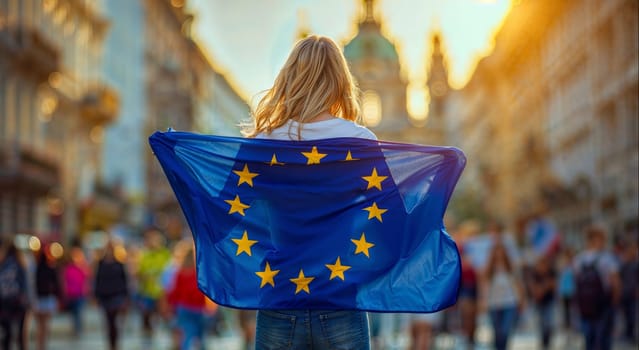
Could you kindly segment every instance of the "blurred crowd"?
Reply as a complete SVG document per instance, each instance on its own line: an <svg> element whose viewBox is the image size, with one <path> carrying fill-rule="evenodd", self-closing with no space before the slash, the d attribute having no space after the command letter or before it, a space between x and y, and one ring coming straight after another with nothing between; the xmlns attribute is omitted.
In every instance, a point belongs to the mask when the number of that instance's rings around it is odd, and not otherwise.
<svg viewBox="0 0 639 350"><path fill-rule="evenodd" d="M30 348L26 343L35 343L35 348L42 350L47 348L51 318L61 312L69 315L69 326L74 337L80 336L84 329L83 315L86 304L91 302L102 310L104 334L111 350L121 348L120 329L124 323L121 318L134 311L140 314L142 334L150 339L158 326L170 330L174 349L204 348L204 335L215 331L222 313L218 313L218 307L198 289L193 241L189 239L167 242L163 234L154 228L144 231L142 243L125 242L106 235L101 245L90 248L78 239L74 240L65 248L58 242L45 242L33 236L29 237L24 250L15 238L4 240L0 247L0 328L1 349L9 349L14 342L20 350Z"/></svg>
<svg viewBox="0 0 639 350"><path fill-rule="evenodd" d="M524 238L505 232L499 223L491 222L484 227L475 221L446 226L458 244L462 258L461 285L457 304L453 308L430 314L370 314L374 348L388 348L391 340L401 334L409 341L405 346L415 349L430 349L438 333L455 334L471 350L477 341L478 322L483 317L488 319L492 329L491 342L497 350L506 349L511 336L526 313L534 313L540 348L549 349L555 333L562 332L581 337L587 349L610 349L614 339L637 345L638 255L636 233L630 232L612 237L603 226L593 225L584 230L584 242L580 248L562 244L550 221L540 218L529 223ZM247 310L233 310L220 307L206 297L197 287L194 244L190 239L168 241L160 230L152 228L145 231L140 242L126 242L107 234L98 246L75 238L67 246L35 237L8 237L0 244L0 336L2 349L9 349L12 342L20 349L26 349L28 341L40 350L47 348L51 317L59 313L69 314L69 328L74 336L80 336L84 330L83 314L87 304L95 304L103 314L103 332L110 349L119 349L122 317L131 312L139 313L143 335L151 339L160 326L170 332L174 349L204 349L206 335L219 331L221 323L237 330L247 350L252 347L255 328L255 312Z"/></svg>
<svg viewBox="0 0 639 350"><path fill-rule="evenodd" d="M412 315L394 324L408 324L410 349L432 349L436 333L456 334L463 344L460 348L474 349L482 337L476 334L482 319L491 326L492 334L488 340L481 339L482 347L491 342L496 350L509 349L509 341L516 330L526 327L522 323L528 323L528 329L537 333L536 349L567 349L610 350L614 344L624 344L635 349L638 345L637 312L639 265L637 231L630 231L612 235L603 225L593 224L583 230L583 241L578 247L561 242L561 236L550 219L540 216L530 220L520 234L508 233L498 222L488 222L485 226L473 220L463 222L459 225L448 223L448 230L457 242L462 258L461 285L456 306L433 314ZM380 324L389 323L387 315L372 314L373 332L384 333ZM377 335L378 340L384 341L384 336ZM378 348L385 348L385 344L378 344Z"/></svg>

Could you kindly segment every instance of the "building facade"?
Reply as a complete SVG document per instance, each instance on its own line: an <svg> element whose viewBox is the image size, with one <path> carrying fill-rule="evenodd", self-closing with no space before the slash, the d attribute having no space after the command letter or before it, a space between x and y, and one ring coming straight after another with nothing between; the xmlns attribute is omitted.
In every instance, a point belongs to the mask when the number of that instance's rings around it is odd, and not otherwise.
<svg viewBox="0 0 639 350"><path fill-rule="evenodd" d="M147 104L145 93L146 82L145 75L145 7L143 1L117 0L109 0L104 3L104 12L111 24L104 45L104 56L102 68L105 80L120 93L120 116L105 132L103 155L102 179L101 188L120 189L123 199L117 204L126 206L126 210L121 210L118 218L107 217L101 226L107 226L119 220L137 227L144 223L146 186L146 157L148 150L145 122Z"/></svg>
<svg viewBox="0 0 639 350"><path fill-rule="evenodd" d="M399 56L396 46L384 33L383 24L376 14L376 3L372 0L364 0L356 35L344 45L344 53L352 73L361 92L362 112L363 121L380 139L427 144L445 144L444 118L445 100L449 90L447 69L439 35L434 35L432 39L433 53L424 66L428 71L428 81L425 88L429 91L431 97L429 114L425 121L412 119L407 110L407 92L408 80L402 74Z"/></svg>
<svg viewBox="0 0 639 350"><path fill-rule="evenodd" d="M248 106L238 92L212 63L194 40L191 31L193 16L186 11L186 2L175 0L144 0L145 10L145 99L147 104L145 121L144 140L155 131L165 131L169 128L190 131L201 131L225 135L239 136L239 121L248 117ZM185 233L187 226L178 203L158 162L147 146L145 159L146 169L146 181L145 201L147 208L146 224L152 224L165 231L170 238L179 238Z"/></svg>
<svg viewBox="0 0 639 350"><path fill-rule="evenodd" d="M227 136L241 136L240 130L240 125L250 119L249 107L247 103L247 99L244 95L233 83L214 60L207 55L197 45L195 48L194 59L200 61L202 67L199 74L202 84L200 91L196 96L195 106L196 110L196 129L203 133Z"/></svg>
<svg viewBox="0 0 639 350"><path fill-rule="evenodd" d="M639 197L637 190L637 61L637 2L620 0L604 2L589 0L564 2L523 0L515 2L495 39L494 51L480 61L468 84L460 90L451 92L447 108L447 128L452 142L466 151L468 166L460 184L459 192L468 192L479 198L479 204L486 209L487 215L515 227L532 217L542 214L551 215L568 240L580 241L579 234L584 226L594 221L603 222L615 233L636 228Z"/></svg>
<svg viewBox="0 0 639 350"><path fill-rule="evenodd" d="M101 1L50 0L46 1L26 0L22 1L0 0L0 76L0 119L0 139L2 143L2 163L0 177L3 189L0 210L0 232L10 233L27 232L59 239L75 234L83 199L89 197L94 177L100 170L102 139L105 126L117 118L119 96L101 78L99 70L103 38L108 28L108 23L101 13Z"/></svg>

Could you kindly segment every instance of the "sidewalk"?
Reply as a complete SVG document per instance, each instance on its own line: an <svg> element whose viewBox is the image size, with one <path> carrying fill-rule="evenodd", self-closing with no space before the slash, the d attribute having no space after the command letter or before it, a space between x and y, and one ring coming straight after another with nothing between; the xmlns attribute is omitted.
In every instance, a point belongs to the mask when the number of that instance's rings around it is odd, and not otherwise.
<svg viewBox="0 0 639 350"><path fill-rule="evenodd" d="M77 338L73 337L71 331L71 319L69 314L59 314L53 317L50 326L50 339L46 350L100 350L108 348L106 334L103 324L102 314L96 306L87 306L84 311L83 319L84 325L84 332ZM157 326L152 340L145 339L140 329L141 321L138 313L134 311L121 318L123 322L120 326L120 350L167 350L171 349L170 331L162 324ZM208 350L237 350L241 349L241 340L236 334L230 333L219 337L210 335L206 337L206 345ZM31 323L30 349L35 348L35 322L32 318Z"/></svg>
<svg viewBox="0 0 639 350"><path fill-rule="evenodd" d="M85 308L84 317L84 333L78 338L74 338L71 334L71 320L68 314L59 314L53 317L50 327L50 338L48 350L98 350L107 349L106 340L106 333L103 329L102 316L99 309L94 306L90 305ZM171 348L170 331L163 325L159 325L156 329L153 339L149 341L143 337L140 329L141 321L137 312L131 311L121 320L125 321L120 326L121 335L120 350L167 350ZM534 319L534 318L523 319L521 325L513 336L510 343L509 350L534 350L541 349ZM206 344L208 350L241 350L241 342L236 329L230 329L220 336L207 335ZM551 350L584 350L583 337L577 332L567 333L560 330L553 338ZM479 320L476 336L478 343L474 350L492 350L492 331L488 319L484 317ZM435 339L435 345L434 350L463 350L467 349L461 337L450 334L438 334ZM402 350L407 348L410 340L405 332L385 341L385 346L379 349ZM613 345L613 350L636 350L639 346L618 342ZM35 321L31 318L31 326L30 349L35 349ZM233 326L233 320L229 320Z"/></svg>

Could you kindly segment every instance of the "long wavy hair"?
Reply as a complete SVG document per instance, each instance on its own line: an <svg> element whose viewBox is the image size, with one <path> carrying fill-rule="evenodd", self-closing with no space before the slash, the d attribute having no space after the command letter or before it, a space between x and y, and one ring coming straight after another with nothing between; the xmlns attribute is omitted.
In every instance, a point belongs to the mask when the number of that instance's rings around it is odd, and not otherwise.
<svg viewBox="0 0 639 350"><path fill-rule="evenodd" d="M243 134L248 137L254 137L261 133L268 134L275 129L284 125L288 120L293 119L301 123L309 122L318 115L325 112L344 119L354 121L358 119L360 114L360 108L358 100L358 91L345 59L339 47L332 39L323 36L311 35L297 42L283 67L276 78L274 84L261 99L252 113L252 122L243 126ZM297 134L299 140L301 131L298 127Z"/></svg>

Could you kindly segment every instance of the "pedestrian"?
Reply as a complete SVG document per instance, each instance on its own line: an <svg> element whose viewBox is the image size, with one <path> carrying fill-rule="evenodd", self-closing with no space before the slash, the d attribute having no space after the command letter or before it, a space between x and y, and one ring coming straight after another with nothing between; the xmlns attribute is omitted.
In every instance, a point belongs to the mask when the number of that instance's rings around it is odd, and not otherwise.
<svg viewBox="0 0 639 350"><path fill-rule="evenodd" d="M161 285L164 290L169 291L173 289L175 285L175 280L177 273L182 265L185 255L187 251L193 243L185 240L181 240L174 245L172 251L172 258L163 271L161 275ZM164 294L159 304L160 314L161 314L171 332L172 345L172 349L180 349L181 336L177 321L176 312L176 306L171 299L169 300L168 295Z"/></svg>
<svg viewBox="0 0 639 350"><path fill-rule="evenodd" d="M90 275L90 270L83 251L79 245L75 244L70 248L67 264L63 267L64 297L65 307L71 315L73 321L72 334L76 337L80 335L83 329L82 314L89 288L88 283Z"/></svg>
<svg viewBox="0 0 639 350"><path fill-rule="evenodd" d="M358 93L344 56L335 42L327 37L312 35L297 42L271 88L267 90L253 114L253 123L244 130L245 136L268 139L287 140L311 140L344 137L354 137L370 139L376 139L375 135L369 130L355 123L359 115ZM370 347L370 338L367 313L362 311L342 310L323 311L317 310L259 310L257 314L256 349L281 347L293 349L304 348L352 348L361 349Z"/></svg>
<svg viewBox="0 0 639 350"><path fill-rule="evenodd" d="M171 259L171 253L164 245L164 238L161 232L153 228L146 230L144 237L145 247L140 254L137 274L138 280L138 291L137 302L142 314L143 330L145 337L150 338L153 333L153 319L159 308L158 302L163 298L163 289L161 283L162 274L169 263Z"/></svg>
<svg viewBox="0 0 639 350"><path fill-rule="evenodd" d="M237 312L238 319L240 330L242 334L242 350L249 350L253 349L255 341L256 325L256 310L250 310L242 309Z"/></svg>
<svg viewBox="0 0 639 350"><path fill-rule="evenodd" d="M572 321L572 317L574 298L576 291L574 271L572 266L574 252L569 248L564 248L560 260L560 270L558 286L558 293L562 304L563 324L565 330L570 331L573 325Z"/></svg>
<svg viewBox="0 0 639 350"><path fill-rule="evenodd" d="M638 282L639 274L639 262L637 246L637 240L636 235L626 241L623 250L621 260L620 274L622 286L621 301L621 308L623 312L624 319L623 336L626 341L631 344L636 344L637 340L636 329L637 305L639 294Z"/></svg>
<svg viewBox="0 0 639 350"><path fill-rule="evenodd" d="M615 257L606 248L607 232L601 225L591 225L586 230L586 249L575 257L574 266L576 273L576 298L581 319L581 326L586 344L586 350L611 350L614 315L614 310L620 301L621 288L618 263Z"/></svg>
<svg viewBox="0 0 639 350"><path fill-rule="evenodd" d="M411 350L426 350L431 349L433 343L435 330L440 326L442 319L443 311L439 311L439 312L423 314L411 314L410 317Z"/></svg>
<svg viewBox="0 0 639 350"><path fill-rule="evenodd" d="M549 256L541 256L536 261L531 274L531 284L530 289L535 308L537 312L539 329L541 331L542 349L549 349L554 323L554 318L556 285L557 276L553 265L552 260Z"/></svg>
<svg viewBox="0 0 639 350"><path fill-rule="evenodd" d="M458 303L462 332L469 348L474 349L477 312L479 289L479 279L477 271L473 265L469 255L461 248L460 254L462 259L461 280L460 289L458 299Z"/></svg>
<svg viewBox="0 0 639 350"><path fill-rule="evenodd" d="M128 279L124 264L115 257L113 243L109 241L105 247L103 255L98 263L95 274L95 278L94 295L103 311L107 328L109 347L110 350L117 350L119 334L117 320L120 313L123 312L126 306L128 297Z"/></svg>
<svg viewBox="0 0 639 350"><path fill-rule="evenodd" d="M56 259L51 253L51 245L46 245L37 252L37 259L35 281L37 301L35 308L35 314L37 326L37 349L42 350L46 349L46 344L49 334L49 323L52 316L59 309L62 292L59 273Z"/></svg>
<svg viewBox="0 0 639 350"><path fill-rule="evenodd" d="M175 306L175 313L177 317L177 327L180 331L181 338L180 347L181 350L190 350L193 345L199 349L205 349L205 343L204 334L206 323L205 311L206 303L206 297L199 289L197 283L197 276L196 272L194 250L192 246L186 251L181 264L175 275L175 280L168 294L168 299L171 304Z"/></svg>
<svg viewBox="0 0 639 350"><path fill-rule="evenodd" d="M3 338L0 342L2 349L10 349L13 338L20 350L26 350L26 342L24 329L26 313L28 309L27 276L25 265L20 253L12 240L8 240L4 241L0 240L0 334Z"/></svg>
<svg viewBox="0 0 639 350"><path fill-rule="evenodd" d="M489 314L493 328L494 340L494 345L497 350L505 350L510 336L515 329L520 311L524 309L524 292L521 283L521 279L503 243L498 240L493 244L487 266L482 278L481 287L482 310L487 310Z"/></svg>

